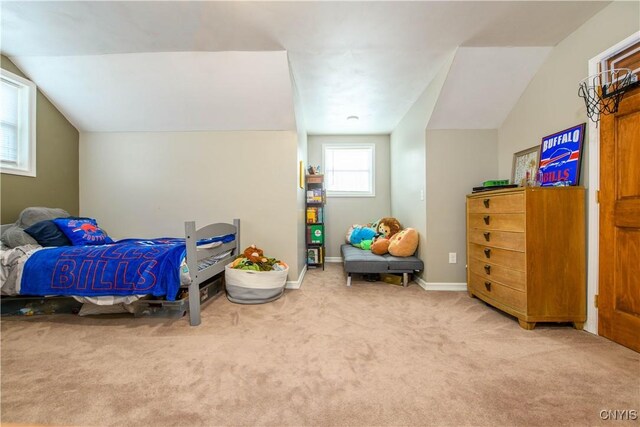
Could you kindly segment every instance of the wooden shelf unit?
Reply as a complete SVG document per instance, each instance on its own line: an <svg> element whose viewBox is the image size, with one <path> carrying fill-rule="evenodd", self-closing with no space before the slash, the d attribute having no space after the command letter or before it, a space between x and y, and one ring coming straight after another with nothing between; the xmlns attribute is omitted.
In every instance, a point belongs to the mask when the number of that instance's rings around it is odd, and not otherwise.
<svg viewBox="0 0 640 427"><path fill-rule="evenodd" d="M322 268L324 271L326 228L325 208L326 198L326 192L324 186L324 176L320 174L306 175L305 179L306 199L305 219L306 223L305 230L307 267L311 268Z"/></svg>

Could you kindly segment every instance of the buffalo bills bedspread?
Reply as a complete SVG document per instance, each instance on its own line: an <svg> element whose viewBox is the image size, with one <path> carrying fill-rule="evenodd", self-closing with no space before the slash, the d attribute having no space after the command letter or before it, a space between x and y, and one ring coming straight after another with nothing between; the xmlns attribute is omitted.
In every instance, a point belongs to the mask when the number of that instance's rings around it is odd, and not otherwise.
<svg viewBox="0 0 640 427"><path fill-rule="evenodd" d="M180 266L186 252L184 239L163 238L150 240L132 239L123 240L114 244L97 246L69 246L43 249L33 253L25 264L22 276L20 293L24 295L67 295L82 296L129 295L150 294L156 296L165 296L167 300L174 301L180 286Z"/></svg>
<svg viewBox="0 0 640 427"><path fill-rule="evenodd" d="M150 294L154 296L162 296L171 301L175 300L180 286L180 267L186 255L185 239L173 238L159 238L157 239L126 239L106 245L68 246L46 248L33 252L25 262L20 283L20 294L44 296L48 295L95 296L120 296ZM197 244L199 248L212 248L235 240L235 233L199 240ZM206 266L214 264L222 258L220 254L200 261Z"/></svg>

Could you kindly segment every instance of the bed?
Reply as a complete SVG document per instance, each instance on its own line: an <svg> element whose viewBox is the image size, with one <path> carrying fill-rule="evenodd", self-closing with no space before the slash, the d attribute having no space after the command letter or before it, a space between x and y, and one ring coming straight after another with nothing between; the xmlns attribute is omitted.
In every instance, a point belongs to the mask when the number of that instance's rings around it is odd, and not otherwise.
<svg viewBox="0 0 640 427"><path fill-rule="evenodd" d="M43 247L28 240L10 248L3 246L0 285L4 300L6 295L57 296L72 296L83 301L108 300L119 303L125 301L134 305L137 310L162 307L165 301L167 305L175 307L179 298L189 314L190 325L195 326L201 323L201 303L207 300L210 295L206 287L215 279L220 283L226 265L239 254L240 230L240 221L234 218L233 223L215 223L197 229L194 221L185 222L185 238L125 239L105 244L60 246ZM26 226L31 220L25 222L22 214L15 226ZM47 216L57 215L61 212L47 212ZM3 245L6 235L3 229Z"/></svg>

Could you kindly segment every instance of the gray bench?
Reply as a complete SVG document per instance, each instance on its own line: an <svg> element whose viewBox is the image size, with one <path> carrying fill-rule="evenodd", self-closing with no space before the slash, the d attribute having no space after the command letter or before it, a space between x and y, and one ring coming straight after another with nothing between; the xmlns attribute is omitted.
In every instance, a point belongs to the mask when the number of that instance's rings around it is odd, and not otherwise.
<svg viewBox="0 0 640 427"><path fill-rule="evenodd" d="M377 255L368 250L363 250L348 244L342 244L341 249L345 271L348 275L347 282L347 286L351 286L351 279L352 273L363 274L388 273L403 273L403 286L408 286L409 275L417 271L422 271L424 268L424 262L415 256L405 257L395 257L389 254L382 255Z"/></svg>

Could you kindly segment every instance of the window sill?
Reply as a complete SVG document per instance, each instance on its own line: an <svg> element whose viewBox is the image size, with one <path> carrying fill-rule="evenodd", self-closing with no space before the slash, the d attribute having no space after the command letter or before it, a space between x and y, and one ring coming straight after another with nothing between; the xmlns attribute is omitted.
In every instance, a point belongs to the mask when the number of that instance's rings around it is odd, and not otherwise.
<svg viewBox="0 0 640 427"><path fill-rule="evenodd" d="M7 166L2 165L0 168L0 173L5 174L17 175L21 176L32 177L36 177L36 173L35 169L33 170L28 170L16 168L12 168Z"/></svg>
<svg viewBox="0 0 640 427"><path fill-rule="evenodd" d="M331 194L327 193L326 196L328 198L376 198L375 194L361 194L353 193L335 194Z"/></svg>

